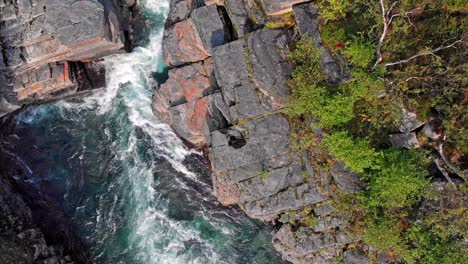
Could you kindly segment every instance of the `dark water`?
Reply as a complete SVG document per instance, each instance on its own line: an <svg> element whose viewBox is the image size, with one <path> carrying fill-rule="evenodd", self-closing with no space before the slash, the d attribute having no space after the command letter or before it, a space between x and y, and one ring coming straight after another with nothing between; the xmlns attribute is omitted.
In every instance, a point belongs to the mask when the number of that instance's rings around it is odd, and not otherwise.
<svg viewBox="0 0 468 264"><path fill-rule="evenodd" d="M63 220L89 250L92 261L98 263L172 263L280 263L280 259L271 246L270 232L266 226L250 219L237 209L221 207L211 194L210 180L206 165L199 155L186 148L168 127L160 123L151 113L151 87L155 84L150 76L162 69L160 50L164 17L168 7L168 1L149 0L142 2L153 25L147 48L136 48L131 54L125 54L106 59L108 88L78 101L64 101L45 105L28 107L18 114L7 129L3 127L2 137L7 143L16 163L24 167L24 172L16 177L18 181L28 185L49 198L51 205L63 212Z"/></svg>

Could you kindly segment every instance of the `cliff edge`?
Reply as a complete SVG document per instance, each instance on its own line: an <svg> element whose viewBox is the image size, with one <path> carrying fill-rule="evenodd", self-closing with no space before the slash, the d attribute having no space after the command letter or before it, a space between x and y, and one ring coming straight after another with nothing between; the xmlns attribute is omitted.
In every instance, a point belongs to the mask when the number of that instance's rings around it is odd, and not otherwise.
<svg viewBox="0 0 468 264"><path fill-rule="evenodd" d="M22 105L60 97L88 89L101 88L105 86L105 70L99 59L104 56L120 52L125 46L129 46L129 38L131 31L132 8L136 1L128 0L91 0L85 1L63 0L37 0L25 1L1 0L0 5L0 44L2 52L0 58L0 117L18 108Z"/></svg>
<svg viewBox="0 0 468 264"><path fill-rule="evenodd" d="M352 236L347 223L335 215L329 199L338 191L348 193L361 189L358 175L348 172L341 163L336 163L330 168L316 168L310 164L308 154L295 148L291 139L292 125L283 112L289 92L287 82L291 77L293 67L288 58L289 52L301 35L308 35L315 38L317 45L322 45L317 23L318 11L315 5L307 1L279 1L269 0L255 1L245 0L207 1L173 0L165 29L163 46L164 60L170 66L169 79L156 90L153 97L153 112L161 121L170 125L180 137L190 145L207 151L212 171L214 194L223 205L237 204L251 217L276 223L277 230L274 235L274 245L284 258L295 263L335 263L341 257L345 263L365 263L369 262L357 238ZM346 79L346 73L327 51L319 57L320 64L332 83L338 83ZM293 225L292 223L306 219L317 222L312 225Z"/></svg>

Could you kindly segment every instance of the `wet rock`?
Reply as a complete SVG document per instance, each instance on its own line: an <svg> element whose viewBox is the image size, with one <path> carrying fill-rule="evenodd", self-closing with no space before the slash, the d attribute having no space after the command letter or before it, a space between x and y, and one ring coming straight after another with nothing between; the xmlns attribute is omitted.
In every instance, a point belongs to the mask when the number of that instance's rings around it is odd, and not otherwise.
<svg viewBox="0 0 468 264"><path fill-rule="evenodd" d="M0 263L74 263L69 256L65 256L63 247L59 245L51 245L51 243L46 242L44 234L33 222L33 215L32 211L20 193L9 180L8 169L4 166L0 175ZM0 157L1 162L4 165L3 157ZM0 156L4 154L0 153Z"/></svg>
<svg viewBox="0 0 468 264"><path fill-rule="evenodd" d="M306 35L314 39L316 48L321 49L322 52L319 58L321 68L328 77L328 82L332 85L336 85L342 83L348 79L346 72L345 67L338 64L337 60L334 59L329 51L323 44L318 25L318 21L319 11L317 7L312 1L308 3L301 4L293 6L293 8L298 28L302 36Z"/></svg>
<svg viewBox="0 0 468 264"><path fill-rule="evenodd" d="M390 135L390 140L392 144L393 147L398 148L404 148L408 149L417 148L419 147L419 143L416 136L416 133L412 132L411 133L399 134L394 134Z"/></svg>
<svg viewBox="0 0 468 264"><path fill-rule="evenodd" d="M77 81L79 91L84 90L88 90L102 88L106 87L106 78L105 73L106 75L105 65L104 61L92 61L84 63L80 62L72 63L70 64L72 77Z"/></svg>

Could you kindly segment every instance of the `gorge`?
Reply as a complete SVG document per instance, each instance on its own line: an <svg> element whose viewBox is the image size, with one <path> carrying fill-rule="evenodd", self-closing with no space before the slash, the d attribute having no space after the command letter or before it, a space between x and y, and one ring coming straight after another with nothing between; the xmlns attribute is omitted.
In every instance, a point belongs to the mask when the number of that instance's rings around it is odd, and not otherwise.
<svg viewBox="0 0 468 264"><path fill-rule="evenodd" d="M0 195L0 263L338 263L463 263L466 258L466 179L464 141L464 69L465 27L466 5L436 0L411 1L237 0L0 0ZM403 38L412 30L424 32L410 40ZM433 31L431 19L443 28ZM424 57L428 54L442 60L435 62ZM423 45L440 45L432 49Z"/></svg>

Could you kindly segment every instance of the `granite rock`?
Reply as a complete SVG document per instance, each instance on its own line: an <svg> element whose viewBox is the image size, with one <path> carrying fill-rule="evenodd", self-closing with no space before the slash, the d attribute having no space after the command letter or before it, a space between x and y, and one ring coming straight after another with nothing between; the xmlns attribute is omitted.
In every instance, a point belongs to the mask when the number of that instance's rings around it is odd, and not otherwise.
<svg viewBox="0 0 468 264"><path fill-rule="evenodd" d="M295 4L301 3L309 1L310 0L260 0L261 4L267 15L272 16L284 14L292 11L292 6Z"/></svg>
<svg viewBox="0 0 468 264"><path fill-rule="evenodd" d="M417 117L416 113L402 109L402 117L401 122L398 128L400 132L404 133L408 133L411 132L424 125L424 122L418 120Z"/></svg>
<svg viewBox="0 0 468 264"><path fill-rule="evenodd" d="M124 0L93 0L85 1L63 0L32 0L30 1L7 1L0 5L0 43L2 54L0 62L0 116L8 113L26 103L55 98L55 94L74 93L85 87L80 87L79 78L70 71L73 63L80 62L85 63L122 50L127 42L130 30L131 4ZM49 77L46 71L50 71Z"/></svg>
<svg viewBox="0 0 468 264"><path fill-rule="evenodd" d="M212 171L213 193L223 205L239 205L249 216L266 221L277 221L279 229L274 232L274 245L284 258L294 263L335 263L338 256L342 256L348 246L361 240L351 235L349 224L341 219L334 210L329 201L338 191L348 193L361 190L362 186L359 175L352 173L340 163L335 163L327 170L319 168L312 163L307 153L298 153L291 142L290 127L287 117L281 113L290 91L286 83L291 77L292 71L287 55L295 34L292 29L274 30L260 27L269 16L295 11L298 31L301 35L308 34L316 39L318 48L324 49L318 29L316 6L306 1L249 0L241 1L227 1L206 0L201 7L187 8L188 1L172 1L182 6L181 10L169 12L176 14L167 25L164 42L164 57L170 68L169 79L156 90L153 99L153 110L158 118L172 127L178 135L190 145L206 151ZM335 85L347 80L346 69L328 51L320 57L320 64L329 77L329 83ZM314 226L297 225L293 228L289 222L300 221L299 212L303 212L305 207L310 208L309 213L317 220ZM259 12L264 6L266 13ZM237 34L232 35L233 28Z"/></svg>
<svg viewBox="0 0 468 264"><path fill-rule="evenodd" d="M415 132L410 132L412 133L398 134L394 134L390 135L390 140L393 147L398 148L404 148L408 149L417 148L419 147L419 143Z"/></svg>
<svg viewBox="0 0 468 264"><path fill-rule="evenodd" d="M176 67L195 62L201 61L211 56L211 50L216 47L222 45L225 41L225 32L224 25L220 17L216 5L209 5L194 10L189 18L173 25L165 30L164 35L163 48L164 60L170 67Z"/></svg>

